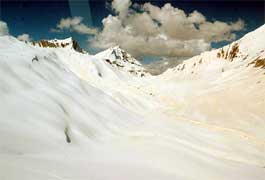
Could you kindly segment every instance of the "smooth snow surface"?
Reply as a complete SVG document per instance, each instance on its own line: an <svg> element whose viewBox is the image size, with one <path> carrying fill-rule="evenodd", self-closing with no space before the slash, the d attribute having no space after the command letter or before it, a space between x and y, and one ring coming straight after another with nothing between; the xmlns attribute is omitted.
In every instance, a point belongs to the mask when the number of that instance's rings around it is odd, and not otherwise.
<svg viewBox="0 0 265 180"><path fill-rule="evenodd" d="M135 58L125 56L127 61L112 55L113 48L94 56L80 53L70 49L56 48L43 48L24 43L10 36L0 37L0 172L0 180L147 180L265 180L265 70L261 67L254 67L253 60L265 58L265 26L263 26L223 49L229 53L234 43L239 44L239 50L233 60L216 56L220 49L196 56L159 76L150 76ZM117 46L114 50L121 52Z"/></svg>

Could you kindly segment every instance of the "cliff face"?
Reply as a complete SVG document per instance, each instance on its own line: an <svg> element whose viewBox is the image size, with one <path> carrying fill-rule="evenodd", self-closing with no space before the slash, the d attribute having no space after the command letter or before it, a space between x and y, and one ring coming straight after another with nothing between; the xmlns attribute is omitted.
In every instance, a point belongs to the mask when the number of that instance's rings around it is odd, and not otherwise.
<svg viewBox="0 0 265 180"><path fill-rule="evenodd" d="M72 43L72 45L73 49L77 51L78 52L84 53L84 51L79 45L77 41L73 40Z"/></svg>
<svg viewBox="0 0 265 180"><path fill-rule="evenodd" d="M71 38L63 39L65 40L60 40L54 39L56 40L42 40L34 42L32 42L32 45L41 47L46 48L68 48L73 49L78 52L82 53L86 53L85 52L79 45L77 41L70 37Z"/></svg>

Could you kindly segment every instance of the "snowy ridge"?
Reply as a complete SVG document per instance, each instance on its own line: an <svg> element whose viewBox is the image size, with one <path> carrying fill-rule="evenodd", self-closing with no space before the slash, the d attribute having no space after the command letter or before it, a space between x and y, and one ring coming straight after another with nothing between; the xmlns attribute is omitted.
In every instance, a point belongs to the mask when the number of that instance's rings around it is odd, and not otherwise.
<svg viewBox="0 0 265 180"><path fill-rule="evenodd" d="M60 40L56 39L52 40L42 40L35 42L31 42L32 45L41 47L46 48L60 48L73 49L78 52L82 53L86 53L79 45L77 41L76 41L71 37L66 39Z"/></svg>
<svg viewBox="0 0 265 180"><path fill-rule="evenodd" d="M8 142L1 139L0 152L5 153L10 152L14 154L22 152L42 152L53 147L58 147L66 145L64 135L55 133L59 131L63 132L67 129L70 138L76 137L75 143L80 144L83 140L92 138L100 138L102 133L107 134L119 126L123 126L125 116L129 124L137 124L138 120L134 121L135 116L120 105L116 101L101 90L93 86L93 81L89 82L89 76L96 80L100 78L99 73L110 75L114 73L104 65L104 61L99 61L91 56L73 51L74 50L46 48L46 49L31 46L14 38L9 36L0 37L1 61L0 71L1 75L0 95L1 101L5 103L5 108L1 108L0 112L1 116L1 127L6 127L0 131L2 138L11 135ZM28 131L35 126L39 131ZM25 146L17 147L20 142L25 144ZM118 116L112 114L111 109L115 111ZM15 123L10 124L7 120L11 120ZM37 56L37 60L33 61L34 56ZM18 53L11 53L19 49ZM15 133L17 127L21 129ZM10 113L13 111L21 113ZM46 134L45 137L40 134ZM102 69L98 69L99 65Z"/></svg>
<svg viewBox="0 0 265 180"><path fill-rule="evenodd" d="M265 35L265 24L254 31L249 33L239 40L232 43L222 48L207 52L205 52L188 60L174 68L169 70L166 74L172 72L185 71L194 74L200 69L199 66L205 64L213 64L214 68L219 68L220 71L223 72L225 68L231 69L238 68L245 68L249 66L263 68L265 67L265 49L264 45L265 38L264 33ZM212 62L216 60L218 62ZM203 69L202 72L206 72ZM221 66L223 65L226 67Z"/></svg>

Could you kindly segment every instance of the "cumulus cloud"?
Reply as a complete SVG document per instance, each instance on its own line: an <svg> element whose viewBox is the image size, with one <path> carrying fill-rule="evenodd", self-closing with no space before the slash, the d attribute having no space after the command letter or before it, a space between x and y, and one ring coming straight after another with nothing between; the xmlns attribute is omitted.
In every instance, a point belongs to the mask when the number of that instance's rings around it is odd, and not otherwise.
<svg viewBox="0 0 265 180"><path fill-rule="evenodd" d="M131 5L132 4L130 0L113 0L112 3L112 7L118 14L121 18L124 18L128 13L129 8Z"/></svg>
<svg viewBox="0 0 265 180"><path fill-rule="evenodd" d="M142 5L132 5L131 0L112 0L112 8L117 12L115 16L110 15L102 20L103 30L97 34L96 34L94 38L88 41L96 48L108 48L112 46L119 45L133 55L137 57L141 57L145 55L154 56L172 57L179 56L193 56L211 48L211 42L233 41L236 37L235 32L244 29L244 21L239 19L238 21L234 22L211 21L206 19L204 15L196 10L191 13L187 13L180 9L173 7L169 2L160 8L150 3L146 3ZM136 11L135 8L139 8Z"/></svg>
<svg viewBox="0 0 265 180"><path fill-rule="evenodd" d="M17 39L21 41L28 41L26 42L31 41L32 41L32 39L29 34L22 34L18 36L17 35Z"/></svg>
<svg viewBox="0 0 265 180"><path fill-rule="evenodd" d="M93 35L97 34L98 30L95 28L91 28L82 23L83 19L82 17L71 17L73 18L67 17L69 18L62 18L58 24L57 24L56 28L52 28L51 31L54 32L62 32L64 30L68 30L76 32L80 34Z"/></svg>
<svg viewBox="0 0 265 180"><path fill-rule="evenodd" d="M9 34L9 30L7 25L8 24L0 20L0 36L7 35Z"/></svg>
<svg viewBox="0 0 265 180"><path fill-rule="evenodd" d="M0 21L0 36L7 35L9 35L9 31L8 26L6 22ZM17 35L17 39L21 40L22 41L30 41L33 39L27 34L22 34L18 36Z"/></svg>

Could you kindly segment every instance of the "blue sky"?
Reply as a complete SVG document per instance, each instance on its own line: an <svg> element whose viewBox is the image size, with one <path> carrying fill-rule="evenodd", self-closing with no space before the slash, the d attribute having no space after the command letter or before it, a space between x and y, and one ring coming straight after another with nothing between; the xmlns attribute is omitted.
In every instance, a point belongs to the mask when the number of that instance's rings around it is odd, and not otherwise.
<svg viewBox="0 0 265 180"><path fill-rule="evenodd" d="M84 18L83 23L91 27L102 28L101 20L110 14L114 14L110 7L110 1L99 0L99 1L94 0L68 1L61 0L57 1L30 1L22 0L18 1L10 0L8 1L1 1L0 19L8 24L9 32L12 35L16 36L25 33L29 34L34 40L60 38L65 38L72 36L78 41L83 48L93 53L99 50L89 46L87 39L87 35L82 35L74 32L64 31L59 33L51 32L50 29L55 28L57 23L59 22L61 18L80 16ZM162 7L166 2L170 2L175 7L182 9L187 13L191 13L192 11L196 10L203 14L208 20L218 20L226 22L236 21L240 18L244 21L246 25L244 29L236 33L238 38L264 24L264 1L214 1L207 0L209 1L160 1L151 1L151 3L157 6ZM228 42L224 41L225 42L212 43L212 48L217 48L226 44ZM141 4L149 1L132 1Z"/></svg>

